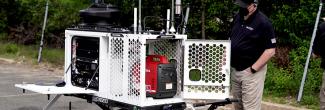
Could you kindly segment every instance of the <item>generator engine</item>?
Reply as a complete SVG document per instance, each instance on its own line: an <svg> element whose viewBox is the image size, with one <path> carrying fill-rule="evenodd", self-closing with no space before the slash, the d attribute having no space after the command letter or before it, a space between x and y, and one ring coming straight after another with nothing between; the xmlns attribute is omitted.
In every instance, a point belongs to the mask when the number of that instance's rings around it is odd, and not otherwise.
<svg viewBox="0 0 325 110"><path fill-rule="evenodd" d="M85 87L87 87L93 89L98 90L99 74L98 76L99 58L99 39L97 38L83 37L78 37L76 36L73 40L72 59L73 57L72 70L71 77L72 77L71 81L74 86Z"/></svg>
<svg viewBox="0 0 325 110"><path fill-rule="evenodd" d="M173 63L169 63L168 59L164 56L160 55L150 55L146 57L146 81L145 79L146 86L147 96L155 98L168 98L172 97L176 94L177 90L177 76L176 67Z"/></svg>

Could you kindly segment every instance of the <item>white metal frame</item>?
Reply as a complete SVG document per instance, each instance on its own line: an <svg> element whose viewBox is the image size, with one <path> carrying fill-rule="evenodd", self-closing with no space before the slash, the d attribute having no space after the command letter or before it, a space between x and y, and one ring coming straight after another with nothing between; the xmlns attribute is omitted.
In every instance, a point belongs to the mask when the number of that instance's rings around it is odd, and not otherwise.
<svg viewBox="0 0 325 110"><path fill-rule="evenodd" d="M105 40L108 35L107 33L99 32L80 31L66 30L65 35L66 39L65 40L65 70L67 70L67 74L66 72L65 77L66 86L73 86L71 82L71 68L69 68L69 66L71 63L71 54L72 46L71 48L72 39L77 36L82 37L92 37L99 38L100 40L100 46L105 46L107 40ZM101 84L105 84L106 82L105 83L106 78L105 78L107 74L100 74L105 72L109 71L108 70L105 66L107 62L105 62L106 56L108 56L106 52L105 53L105 48L100 48L99 56L99 60L100 59L104 61L99 61L99 75L102 77L99 77L99 83ZM104 93L107 89L103 87L99 86L99 91L93 94L96 96L105 96L105 93Z"/></svg>
<svg viewBox="0 0 325 110"><path fill-rule="evenodd" d="M71 83L71 71L69 67L71 63L71 52L72 48L71 44L74 36L89 37L95 37L100 39L99 64L99 90L95 91L89 89L84 91L84 93L89 93L97 96L115 101L143 107L149 106L184 102L184 99L223 99L228 98L229 94L230 54L230 43L227 41L213 41L207 40L203 41L195 40L187 40L187 35L170 35L174 38L156 38L160 35L125 34L123 34L116 36L112 36L112 33L83 31L71 30L66 30L65 37L65 71L68 71L65 76L66 87L74 87ZM154 41L164 40L168 39L177 39L180 44L175 51L182 51L176 53L182 56L176 58L183 58L180 62L185 64L180 64L182 69L178 71L179 73L179 77L184 77L184 90L182 93L180 87L178 87L178 93L173 98L155 99L146 96L145 74L146 54L146 46ZM227 47L226 52L227 60L222 73L226 74L226 80L221 83L212 83L192 82L187 79L189 70L188 65L188 47L191 43L212 44L222 44ZM220 86L225 87L225 93L212 94L210 93L192 93L186 92L189 86ZM136 67L137 74L129 72ZM183 79L179 79L178 83L181 83ZM24 89L30 90L29 86ZM113 50L117 48L123 50ZM132 64L136 61L136 65ZM55 94L60 94L59 92Z"/></svg>

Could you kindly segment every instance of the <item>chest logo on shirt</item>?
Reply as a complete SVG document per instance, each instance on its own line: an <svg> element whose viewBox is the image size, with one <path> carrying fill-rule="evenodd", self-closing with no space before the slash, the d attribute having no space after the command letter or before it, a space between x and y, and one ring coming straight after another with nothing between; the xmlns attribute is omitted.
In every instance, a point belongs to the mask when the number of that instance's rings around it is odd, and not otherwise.
<svg viewBox="0 0 325 110"><path fill-rule="evenodd" d="M254 29L254 28L247 26L246 25L246 29L247 29L251 31L255 30Z"/></svg>
<svg viewBox="0 0 325 110"><path fill-rule="evenodd" d="M274 39L271 39L271 41L273 44L276 43L276 38L272 38Z"/></svg>

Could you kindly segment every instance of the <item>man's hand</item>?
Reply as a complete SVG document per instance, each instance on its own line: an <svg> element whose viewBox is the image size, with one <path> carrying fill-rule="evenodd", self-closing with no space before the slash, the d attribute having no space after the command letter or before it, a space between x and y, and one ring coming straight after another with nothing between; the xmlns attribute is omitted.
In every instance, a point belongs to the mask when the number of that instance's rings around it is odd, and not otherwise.
<svg viewBox="0 0 325 110"><path fill-rule="evenodd" d="M274 56L275 52L275 48L269 48L271 49L266 49L260 57L251 67L253 68L257 71L258 71L267 64L268 61Z"/></svg>
<svg viewBox="0 0 325 110"><path fill-rule="evenodd" d="M244 70L245 72L246 74L247 72L247 76L253 74L253 73L250 68L249 66L248 68Z"/></svg>

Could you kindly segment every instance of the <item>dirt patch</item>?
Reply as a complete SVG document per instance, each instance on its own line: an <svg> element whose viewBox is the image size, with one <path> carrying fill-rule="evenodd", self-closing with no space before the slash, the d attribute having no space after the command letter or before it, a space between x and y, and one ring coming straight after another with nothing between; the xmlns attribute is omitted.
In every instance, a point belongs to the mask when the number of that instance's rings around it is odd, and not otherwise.
<svg viewBox="0 0 325 110"><path fill-rule="evenodd" d="M8 63L13 64L11 63L15 63L15 61L11 59L0 58L0 64Z"/></svg>
<svg viewBox="0 0 325 110"><path fill-rule="evenodd" d="M48 63L44 63L38 64L34 62L30 61L23 60L19 59L16 60L4 58L0 58L0 64L4 64L1 66L8 66L9 69L12 66L18 67L21 70L26 70L31 71L36 73L40 71L49 71L47 72L57 76L64 75L64 66L62 65L53 65Z"/></svg>

